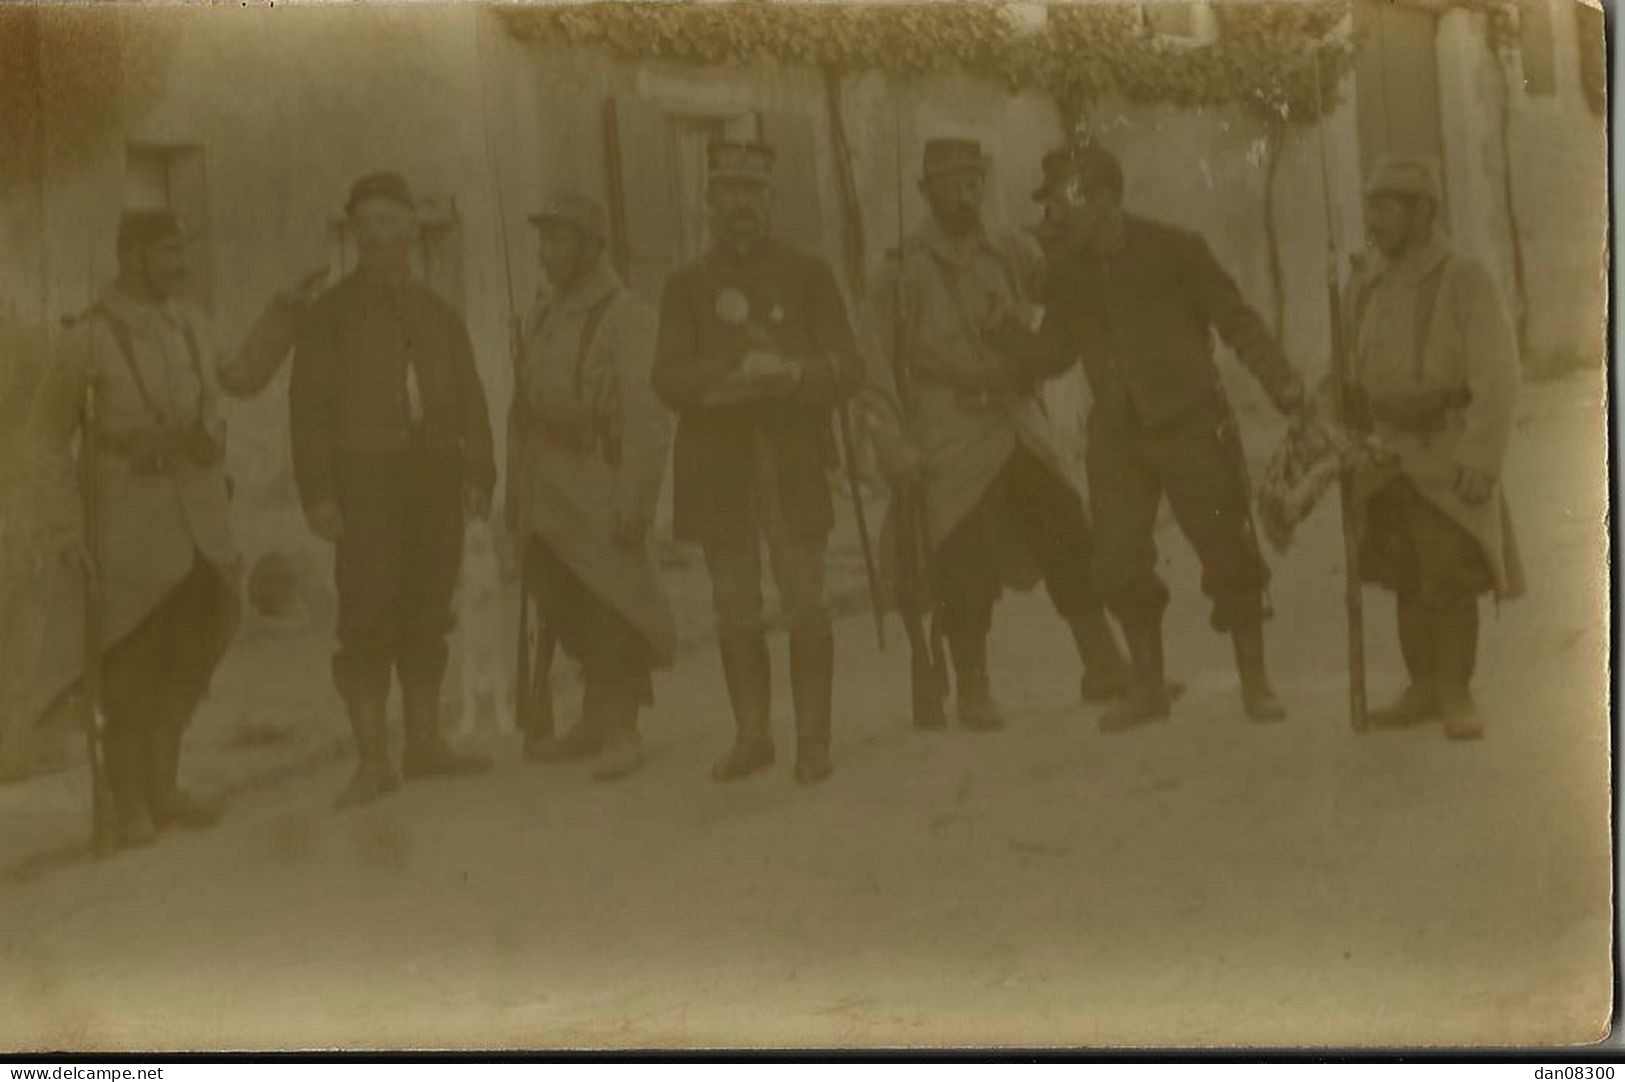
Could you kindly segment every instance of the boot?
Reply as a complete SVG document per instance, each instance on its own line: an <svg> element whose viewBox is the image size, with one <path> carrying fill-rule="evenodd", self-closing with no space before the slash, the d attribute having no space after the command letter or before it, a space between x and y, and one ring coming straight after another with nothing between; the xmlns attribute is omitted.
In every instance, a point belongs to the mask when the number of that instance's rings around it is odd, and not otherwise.
<svg viewBox="0 0 1625 1082"><path fill-rule="evenodd" d="M438 682L402 681L406 741L403 756L402 773L407 781L439 776L465 776L483 773L490 770L492 764L489 758L478 753L458 751L449 746L439 728L439 695Z"/></svg>
<svg viewBox="0 0 1625 1082"><path fill-rule="evenodd" d="M713 765L712 779L722 783L738 780L772 766L775 756L770 730L771 686L771 670L765 637L760 633L723 632L719 637L719 648L736 728L735 742L729 753Z"/></svg>
<svg viewBox="0 0 1625 1082"><path fill-rule="evenodd" d="M1096 607L1070 621L1071 630L1084 670L1080 682L1080 695L1084 702L1107 702L1122 694L1132 682L1132 672L1121 651L1103 610Z"/></svg>
<svg viewBox="0 0 1625 1082"><path fill-rule="evenodd" d="M1127 690L1101 713L1098 723L1101 732L1120 732L1150 721L1167 718L1170 713L1170 692L1164 676L1163 651L1160 614L1154 614L1147 618L1122 622L1133 668L1133 676Z"/></svg>
<svg viewBox="0 0 1625 1082"><path fill-rule="evenodd" d="M150 731L138 730L109 733L106 739L105 767L117 822L117 844L122 848L143 847L154 843L157 834L146 793L145 774L151 740Z"/></svg>
<svg viewBox="0 0 1625 1082"><path fill-rule="evenodd" d="M1400 598L1397 607L1398 636L1409 679L1408 683L1393 703L1370 711L1369 722L1375 728L1401 728L1425 723L1438 717L1438 704L1430 611L1413 599Z"/></svg>
<svg viewBox="0 0 1625 1082"><path fill-rule="evenodd" d="M389 760L385 707L382 696L356 695L347 703L358 755L357 767L350 781L335 799L335 807L340 810L369 804L397 790L400 782Z"/></svg>
<svg viewBox="0 0 1625 1082"><path fill-rule="evenodd" d="M944 682L939 668L933 664L931 648L927 647L912 654L910 659L912 724L918 729L941 730L947 728L947 720L943 702L944 694Z"/></svg>
<svg viewBox="0 0 1625 1082"><path fill-rule="evenodd" d="M147 780L148 801L154 824L160 828L175 826L187 829L204 829L215 824L221 816L221 808L216 804L197 800L178 786L178 765L182 741L187 718L183 716L167 719L154 731L150 747Z"/></svg>
<svg viewBox="0 0 1625 1082"><path fill-rule="evenodd" d="M986 633L950 633L949 645L956 677L956 705L961 726L974 731L993 731L1003 728L1004 722L991 693L991 684L987 669Z"/></svg>
<svg viewBox="0 0 1625 1082"><path fill-rule="evenodd" d="M599 742L601 752L592 772L593 780L601 782L616 780L637 771L641 764L641 743L637 726L640 707L637 695L624 680L602 680L602 687L594 688L601 680L591 680L583 699L592 698L596 730L602 736Z"/></svg>
<svg viewBox="0 0 1625 1082"><path fill-rule="evenodd" d="M795 781L804 784L818 783L831 775L833 769L830 754L833 669L833 636L829 628L793 631L790 636L790 675L797 734L797 757L794 770Z"/></svg>
<svg viewBox="0 0 1625 1082"><path fill-rule="evenodd" d="M1249 719L1256 722L1272 722L1285 719L1286 711L1270 684L1266 669L1262 623L1255 621L1231 629L1237 668L1241 683L1242 700L1245 712Z"/></svg>
<svg viewBox="0 0 1625 1082"><path fill-rule="evenodd" d="M1478 604L1474 599L1464 602L1432 610L1436 664L1436 688L1438 708L1448 738L1454 740L1473 740L1483 736L1484 727L1470 692L1470 684L1475 666L1478 631Z"/></svg>

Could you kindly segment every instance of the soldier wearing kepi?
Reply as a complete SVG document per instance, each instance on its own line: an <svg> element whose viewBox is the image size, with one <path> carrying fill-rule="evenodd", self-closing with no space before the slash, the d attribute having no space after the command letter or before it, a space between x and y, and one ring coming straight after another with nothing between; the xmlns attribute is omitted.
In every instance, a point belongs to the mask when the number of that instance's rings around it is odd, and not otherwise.
<svg viewBox="0 0 1625 1082"><path fill-rule="evenodd" d="M465 520L488 514L495 473L486 401L463 320L452 306L411 277L409 256L417 231L415 204L404 180L383 172L356 180L346 206L357 244L358 268L313 304L300 325L290 389L290 422L296 480L311 529L336 547L339 648L333 660L333 679L350 715L359 757L357 771L336 802L341 808L375 800L399 786L387 747L386 708L392 673L400 679L405 717L404 775L409 779L486 770L488 760L450 749L439 730L439 699Z"/></svg>
<svg viewBox="0 0 1625 1082"><path fill-rule="evenodd" d="M1478 260L1453 250L1437 227L1442 195L1438 164L1431 159L1393 158L1380 162L1367 188L1367 225L1378 258L1355 274L1346 293L1355 419L1368 422L1379 445L1390 451L1389 466L1363 478L1364 508L1360 564L1363 577L1396 593L1400 644L1410 681L1395 703L1371 713L1372 724L1391 727L1442 719L1448 737L1469 740L1483 733L1470 693L1478 635L1478 595L1493 591L1499 599L1519 596L1524 586L1500 475L1512 427L1520 380L1517 339L1491 275Z"/></svg>
<svg viewBox="0 0 1625 1082"><path fill-rule="evenodd" d="M44 375L30 417L30 444L35 458L39 525L45 543L68 560L52 569L71 573L74 564L93 557L103 578L103 706L107 720L106 761L121 845L151 843L157 826L203 827L215 821L219 810L188 795L177 783L183 733L200 704L236 627L238 556L229 527L227 482L222 469L224 437L214 373L219 352L204 314L175 294L188 271L184 235L175 217L166 211L128 211L118 224L118 280L73 324L63 353ZM78 679L85 651L77 586L52 607L25 717L52 701ZM95 482L99 536L87 536L71 445L81 424L86 383L95 383L97 399Z"/></svg>
<svg viewBox="0 0 1625 1082"><path fill-rule="evenodd" d="M602 755L593 776L606 781L634 770L639 762L638 713L652 698L651 667L670 665L675 651L674 621L650 552L649 535L670 447L671 420L650 386L656 331L656 313L627 290L608 263L608 217L600 202L568 191L555 196L530 218L538 230L542 264L553 290L527 321L509 421L505 513L538 588L545 618L556 631L563 648L583 665L584 685L579 723L557 739L527 742L526 757L548 762Z"/></svg>
<svg viewBox="0 0 1625 1082"><path fill-rule="evenodd" d="M994 335L1036 372L1060 372L1081 357L1094 396L1086 440L1086 467L1095 522L1093 576L1125 631L1135 670L1133 686L1099 721L1108 732L1169 715L1170 699L1164 675L1161 623L1169 592L1157 576L1153 528L1163 495L1203 565L1203 591L1213 600L1211 626L1232 636L1246 715L1260 722L1285 716L1267 677L1262 629L1267 572L1253 536L1248 485L1236 424L1214 364L1211 333L1216 330L1284 412L1302 409L1303 386L1268 330L1198 235L1124 212L1122 167L1106 149L1092 143L1073 149L1074 172L1058 176L1077 240L1049 271L1043 326L1035 336L1012 321Z"/></svg>
<svg viewBox="0 0 1625 1082"><path fill-rule="evenodd" d="M828 776L834 641L823 597L825 550L834 515L827 474L832 442L832 411L856 391L864 372L834 275L825 262L769 237L769 187L774 151L761 143L720 143L709 146L707 196L713 248L669 279L662 298L653 382L662 399L679 414L674 452L674 532L679 539L702 543L712 581L721 657L737 729L735 746L712 770L715 780L732 781L764 769L775 760L770 728L771 680L763 614L761 550L764 540L790 633L790 680L797 730L796 780L813 783Z"/></svg>
<svg viewBox="0 0 1625 1082"><path fill-rule="evenodd" d="M1044 260L1035 240L1024 234L990 228L981 217L988 160L978 142L964 139L934 139L925 143L921 187L932 217L904 243L901 257L884 268L871 295L869 319L883 363L872 373L865 403L877 407L877 445L890 470L922 483L933 563L931 571L956 676L958 715L966 728L989 729L1001 726L987 671L987 640L995 601L1006 581L1028 589L1040 573L1057 610L1067 620L1084 666L1081 688L1085 701L1109 700L1126 688L1129 673L1090 579L1091 530L1078 484L1038 399L1035 378L986 343L983 333L1011 320L1029 322L1041 283ZM912 402L897 410L897 365L906 365ZM901 430L901 441L888 440L883 434Z"/></svg>

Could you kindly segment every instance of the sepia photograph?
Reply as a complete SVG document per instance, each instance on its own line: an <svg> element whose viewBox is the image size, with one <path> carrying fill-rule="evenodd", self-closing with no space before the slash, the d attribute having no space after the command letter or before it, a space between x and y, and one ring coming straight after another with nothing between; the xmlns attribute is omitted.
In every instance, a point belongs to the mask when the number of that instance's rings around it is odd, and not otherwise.
<svg viewBox="0 0 1625 1082"><path fill-rule="evenodd" d="M0 2L0 1053L412 1052L1575 1048L1607 1039L1615 1007L1610 660L1608 63L1604 11L1591 0L626 0L518 3L79 4Z"/></svg>

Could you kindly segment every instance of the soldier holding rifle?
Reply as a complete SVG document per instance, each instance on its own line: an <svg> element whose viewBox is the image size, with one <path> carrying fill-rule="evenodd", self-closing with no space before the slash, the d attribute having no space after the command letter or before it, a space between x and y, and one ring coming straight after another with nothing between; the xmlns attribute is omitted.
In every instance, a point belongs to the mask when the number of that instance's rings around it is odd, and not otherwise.
<svg viewBox="0 0 1625 1082"><path fill-rule="evenodd" d="M91 610L67 601L52 605L24 716L34 716L85 673L87 690L100 683L100 701L88 705L105 713L105 767L118 845L148 845L161 827L207 827L220 809L185 792L178 780L183 735L204 696L236 626L238 556L229 526L227 482L222 467L224 436L214 375L218 352L204 314L176 294L187 273L186 235L168 211L127 211L121 217L117 234L118 279L68 330L63 351L42 377L29 422L37 488L37 523L47 545L90 580ZM94 430L85 430L85 402L94 401ZM74 436L85 459L75 476Z"/></svg>
<svg viewBox="0 0 1625 1082"><path fill-rule="evenodd" d="M967 729L995 729L1003 724L991 692L986 645L995 600L1007 582L1029 589L1041 574L1055 607L1067 621L1084 667L1080 690L1085 701L1108 700L1125 688L1128 672L1090 577L1091 530L1081 493L1036 394L1035 379L984 340L984 331L1031 316L1043 269L1043 256L1030 236L989 228L981 218L988 158L974 139L932 139L924 147L920 187L932 215L903 245L900 256L882 270L870 299L868 320L887 359L871 376L870 402L883 458L897 483L921 485L932 566L928 570L956 676L957 716ZM910 402L898 402L898 375L910 383Z"/></svg>
<svg viewBox="0 0 1625 1082"><path fill-rule="evenodd" d="M1367 187L1367 226L1378 259L1356 270L1346 292L1352 422L1367 425L1377 445L1389 452L1385 467L1367 469L1356 483L1363 509L1359 562L1363 578L1397 594L1398 636L1410 682L1392 705L1370 712L1374 727L1408 726L1439 719L1451 739L1473 739L1484 731L1469 691L1476 660L1479 594L1518 597L1524 586L1501 477L1520 384L1517 340L1500 295L1483 263L1453 249L1437 227L1443 192L1437 162L1431 159L1393 158L1380 162Z"/></svg>
<svg viewBox="0 0 1625 1082"><path fill-rule="evenodd" d="M601 781L623 776L639 765L638 714L652 700L651 667L671 664L675 650L674 621L651 555L649 537L668 456L672 423L649 383L656 335L656 313L625 288L607 258L608 215L598 200L563 191L532 215L551 292L526 322L509 419L505 511L508 527L519 535L526 576L564 650L583 664L584 686L579 722L562 736L540 740L527 733L526 756L541 761L565 761L600 756L593 775Z"/></svg>
<svg viewBox="0 0 1625 1082"><path fill-rule="evenodd" d="M712 770L715 781L735 781L767 768L776 757L770 730L771 682L761 584L764 540L790 634L790 683L797 730L796 780L807 784L823 780L832 770L829 752L834 643L824 599L825 551L834 516L829 480L833 413L862 383L863 368L834 275L825 261L782 244L770 236L769 201L774 150L761 143L717 143L708 148L707 204L713 245L707 254L675 272L664 288L653 376L654 389L679 416L674 451L674 534L703 545L712 583L721 658L736 725L736 743Z"/></svg>

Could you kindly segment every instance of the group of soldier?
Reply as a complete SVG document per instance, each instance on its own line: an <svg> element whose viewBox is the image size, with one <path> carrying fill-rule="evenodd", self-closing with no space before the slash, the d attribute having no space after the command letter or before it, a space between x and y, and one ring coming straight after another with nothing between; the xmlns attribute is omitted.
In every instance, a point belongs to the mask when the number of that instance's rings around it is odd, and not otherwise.
<svg viewBox="0 0 1625 1082"><path fill-rule="evenodd" d="M983 218L989 159L977 141L945 137L925 143L918 182L929 216L886 258L854 322L830 265L772 236L773 148L759 143L716 143L707 150L708 252L669 276L657 310L629 292L611 265L605 204L579 191L553 194L532 217L549 288L517 337L502 516L548 628L583 671L581 712L564 733L528 732L523 755L548 763L592 759L596 778L615 779L639 767L639 715L654 701L654 672L672 663L676 635L649 536L670 455L674 537L703 548L736 738L711 773L722 783L760 773L775 761L763 550L787 629L797 782L829 777L835 646L824 592L834 460L865 432L894 494L880 544L888 602L945 642L956 708L965 729L999 728L986 642L1002 589L1043 584L1078 648L1083 700L1102 703L1100 728L1115 732L1168 716L1179 687L1164 676L1162 618L1170 593L1157 576L1154 528L1163 496L1200 561L1214 629L1232 638L1245 717L1267 723L1286 716L1265 667L1266 567L1257 546L1237 424L1213 360L1215 331L1296 425L1343 419L1389 452L1359 477L1363 572L1396 593L1408 686L1374 721L1391 727L1439 720L1452 738L1482 733L1470 695L1480 593L1516 594L1519 580L1499 478L1519 376L1515 339L1486 270L1443 238L1438 165L1421 159L1384 161L1365 192L1374 256L1349 284L1350 377L1327 392L1361 408L1332 410L1312 392L1199 235L1125 211L1123 168L1098 142L1067 145L1043 158L1037 229L1002 230ZM105 583L102 637L107 768L124 845L148 843L163 825L206 826L219 811L177 785L180 739L234 633L236 594L218 396L260 394L291 353L290 426L296 482L310 529L335 547L339 643L331 671L353 729L359 763L338 805L367 804L415 778L481 772L490 762L446 742L438 708L465 524L489 516L497 474L486 400L462 316L410 274L416 205L404 179L384 172L357 180L347 202L359 266L329 290L307 282L278 296L235 351L219 350L201 313L179 298L187 238L166 212L126 212L118 233L119 278L81 319L43 381L31 421L46 542ZM1091 390L1083 484L1044 412L1041 386L1081 361ZM75 477L72 448L89 385L97 388L95 459ZM72 620L46 642L68 659L39 701L72 684L80 663ZM398 678L404 709L404 749L396 774L385 705ZM86 477L101 500L92 537L80 511ZM943 713L916 706L915 724L940 726Z"/></svg>

